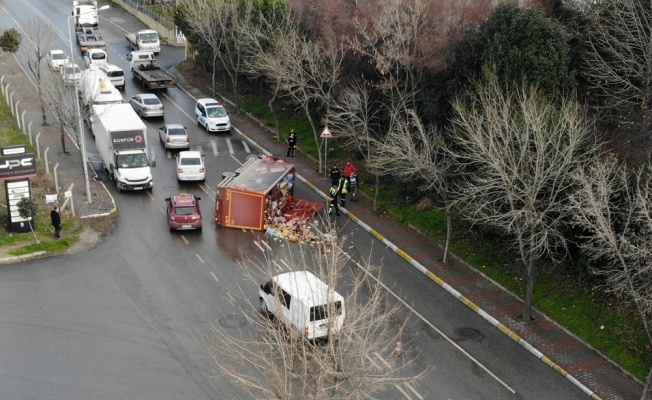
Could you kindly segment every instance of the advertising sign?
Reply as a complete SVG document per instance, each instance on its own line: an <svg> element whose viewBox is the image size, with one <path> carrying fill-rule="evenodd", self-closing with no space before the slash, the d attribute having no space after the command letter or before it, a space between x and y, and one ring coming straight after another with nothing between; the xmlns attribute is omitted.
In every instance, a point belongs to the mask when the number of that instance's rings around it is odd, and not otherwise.
<svg viewBox="0 0 652 400"><path fill-rule="evenodd" d="M32 177L37 175L37 165L35 153L27 153L25 154L19 154L0 156L0 180Z"/></svg>
<svg viewBox="0 0 652 400"><path fill-rule="evenodd" d="M21 218L17 203L22 199L31 197L29 182L29 179L22 179L24 180L6 181L5 185L7 201L9 231L14 232L26 232L30 231L29 222L28 224L29 219Z"/></svg>

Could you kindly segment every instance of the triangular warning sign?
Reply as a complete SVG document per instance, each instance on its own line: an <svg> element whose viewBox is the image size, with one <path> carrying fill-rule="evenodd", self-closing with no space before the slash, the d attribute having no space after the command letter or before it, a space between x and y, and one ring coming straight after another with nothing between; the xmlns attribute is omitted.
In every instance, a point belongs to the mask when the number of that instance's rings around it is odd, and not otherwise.
<svg viewBox="0 0 652 400"><path fill-rule="evenodd" d="M322 138L332 138L333 136L331 132L327 126L326 126L322 132L320 136Z"/></svg>

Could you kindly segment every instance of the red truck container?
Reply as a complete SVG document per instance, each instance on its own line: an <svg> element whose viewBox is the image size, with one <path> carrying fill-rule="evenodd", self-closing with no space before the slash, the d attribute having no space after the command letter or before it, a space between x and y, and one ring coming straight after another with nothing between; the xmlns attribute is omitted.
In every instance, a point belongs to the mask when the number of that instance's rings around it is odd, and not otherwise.
<svg viewBox="0 0 652 400"><path fill-rule="evenodd" d="M218 185L216 190L215 221L218 226L257 230L264 230L266 224L278 219L302 221L313 218L314 214L323 208L323 204L294 199L295 171L294 165L285 161L277 159L271 156L261 156L257 158L251 158L234 173L225 173L224 178Z"/></svg>

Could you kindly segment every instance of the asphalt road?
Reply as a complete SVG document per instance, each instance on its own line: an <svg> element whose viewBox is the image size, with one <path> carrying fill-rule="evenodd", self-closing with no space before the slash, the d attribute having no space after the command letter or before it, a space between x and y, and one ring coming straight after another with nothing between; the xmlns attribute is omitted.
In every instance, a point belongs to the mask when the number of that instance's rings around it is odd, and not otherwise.
<svg viewBox="0 0 652 400"><path fill-rule="evenodd" d="M155 185L151 192L119 193L107 176L101 176L115 198L119 212L118 229L95 249L84 254L56 257L0 267L0 398L15 399L234 399L247 398L240 388L215 373L201 339L208 331L207 323L234 316L231 300L242 303L255 300L258 282L245 281L241 263L244 257L262 257L261 247L274 259L280 259L293 245L275 240L262 245L268 238L264 234L233 229L213 229L213 189L225 172L235 170L255 150L235 131L227 135L208 134L196 125L193 117L194 99L179 88L156 92L166 106L166 118L147 120L149 143L158 166L153 170ZM384 267L383 282L404 301L402 316L409 319L407 358L413 361L406 374L427 371L425 378L413 387L392 387L377 397L387 399L586 399L582 392L487 323L345 217L340 217L338 230L349 238L347 250L354 260L368 257ZM206 155L207 177L205 184L179 184L176 179L173 155L158 143L157 128L164 123L181 123L188 127L192 147L200 147ZM69 1L8 0L0 4L0 24L5 28L23 25L34 18L50 21L59 31L54 45L68 50L67 33L71 6ZM131 78L125 56L129 49L123 33L143 29L143 25L120 8L101 11L101 30L109 46L109 60L126 71L125 100L144 90ZM180 191L201 195L206 226L202 232L169 233L165 219L164 198ZM182 59L184 49L164 46L158 62L169 69ZM320 202L315 193L299 183L295 197ZM89 154L95 153L93 138L86 134ZM388 343L388 352L378 356L391 362L392 343Z"/></svg>

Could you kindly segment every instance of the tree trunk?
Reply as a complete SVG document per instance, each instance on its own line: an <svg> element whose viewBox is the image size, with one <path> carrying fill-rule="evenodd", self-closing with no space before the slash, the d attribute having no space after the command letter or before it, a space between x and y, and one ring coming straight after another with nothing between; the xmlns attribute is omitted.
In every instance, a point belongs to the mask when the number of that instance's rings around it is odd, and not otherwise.
<svg viewBox="0 0 652 400"><path fill-rule="evenodd" d="M450 245L452 234L452 218L451 214L449 210L446 210L446 223L447 227L446 234L446 238L443 257L442 262L443 264L447 264L448 260L449 247Z"/></svg>
<svg viewBox="0 0 652 400"><path fill-rule="evenodd" d="M213 56L212 65L212 89L213 97L217 96L216 84L216 80L217 60L217 56L214 52Z"/></svg>
<svg viewBox="0 0 652 400"><path fill-rule="evenodd" d="M60 128L60 134L62 150L62 154L68 154L65 143L65 131L63 125L61 125Z"/></svg>
<svg viewBox="0 0 652 400"><path fill-rule="evenodd" d="M378 208L378 198L380 186L380 179L378 175L374 175L375 177L375 190L373 202L373 209L375 212Z"/></svg>
<svg viewBox="0 0 652 400"><path fill-rule="evenodd" d="M268 102L268 106L273 117L276 131L276 141L279 142L281 141L281 137L280 128L278 117L274 109L274 102L278 93L279 89L277 85L272 96L269 100Z"/></svg>
<svg viewBox="0 0 652 400"><path fill-rule="evenodd" d="M644 389L641 396L641 400L651 400L652 398L652 368L650 368L646 381Z"/></svg>
<svg viewBox="0 0 652 400"><path fill-rule="evenodd" d="M321 148L319 141L320 137L313 119L310 113L309 106L308 104L305 104L303 108L308 119L312 129L315 142L317 146L318 154L319 171L322 172L322 167L327 168L323 164L323 156Z"/></svg>
<svg viewBox="0 0 652 400"><path fill-rule="evenodd" d="M527 257L526 272L526 288L525 305L523 317L524 322L527 323L531 320L533 297L533 293L535 274L534 258L529 254ZM530 240L528 245L531 250L534 239L533 235L530 235Z"/></svg>

